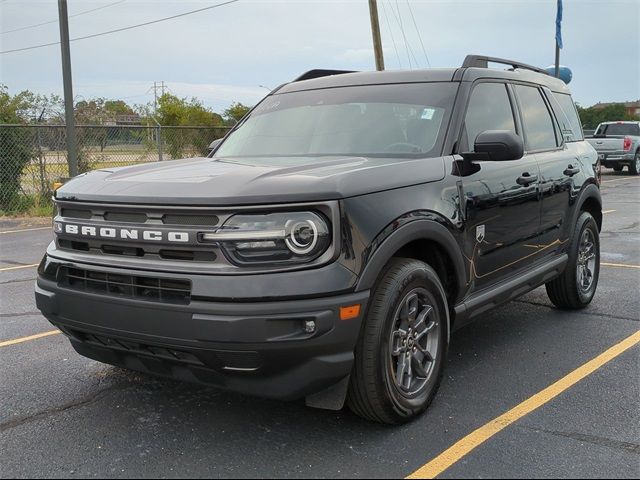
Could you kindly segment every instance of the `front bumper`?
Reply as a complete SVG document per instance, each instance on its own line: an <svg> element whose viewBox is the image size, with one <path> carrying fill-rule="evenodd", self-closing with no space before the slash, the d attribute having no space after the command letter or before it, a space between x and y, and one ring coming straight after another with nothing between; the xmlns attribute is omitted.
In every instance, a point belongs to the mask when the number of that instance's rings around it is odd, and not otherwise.
<svg viewBox="0 0 640 480"><path fill-rule="evenodd" d="M288 400L298 399L318 392L340 381L351 372L353 352L368 299L369 291L314 298L287 300L224 302L197 297L184 304L172 304L77 290L50 277L40 274L36 284L36 303L46 318L68 336L73 346L80 354L99 361L135 370L183 380L209 384L246 394ZM46 263L49 272L59 267L94 269L98 267L47 258ZM360 304L360 316L350 320L339 320L339 307ZM189 277L194 289L207 276L195 275ZM118 274L135 275L141 272L118 269ZM316 330L308 332L309 322L313 322ZM261 276L252 276L252 282L261 282Z"/></svg>

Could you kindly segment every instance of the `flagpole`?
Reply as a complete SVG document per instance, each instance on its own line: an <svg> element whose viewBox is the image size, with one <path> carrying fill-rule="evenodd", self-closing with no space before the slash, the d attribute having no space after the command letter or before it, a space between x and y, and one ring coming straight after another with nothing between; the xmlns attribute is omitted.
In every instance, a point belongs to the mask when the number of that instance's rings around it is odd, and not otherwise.
<svg viewBox="0 0 640 480"><path fill-rule="evenodd" d="M560 50L562 47L561 24L562 23L563 9L562 0L557 0L556 30L556 35L555 42L556 46L555 53L555 77L559 79L560 61Z"/></svg>

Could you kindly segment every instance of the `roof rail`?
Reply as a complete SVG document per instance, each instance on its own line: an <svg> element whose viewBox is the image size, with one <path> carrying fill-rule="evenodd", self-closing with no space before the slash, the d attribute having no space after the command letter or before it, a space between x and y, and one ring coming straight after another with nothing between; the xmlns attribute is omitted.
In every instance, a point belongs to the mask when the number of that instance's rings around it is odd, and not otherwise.
<svg viewBox="0 0 640 480"><path fill-rule="evenodd" d="M540 68L519 62L501 58L477 55L467 55L462 66L464 68L470 67L483 68L488 68L488 62L497 63L511 66L515 69L516 68L524 69L534 71L542 74L549 75L548 72Z"/></svg>
<svg viewBox="0 0 640 480"><path fill-rule="evenodd" d="M295 82L317 78L328 76L335 75L350 73L354 73L356 71L335 70L319 69L315 69L306 72L292 81Z"/></svg>

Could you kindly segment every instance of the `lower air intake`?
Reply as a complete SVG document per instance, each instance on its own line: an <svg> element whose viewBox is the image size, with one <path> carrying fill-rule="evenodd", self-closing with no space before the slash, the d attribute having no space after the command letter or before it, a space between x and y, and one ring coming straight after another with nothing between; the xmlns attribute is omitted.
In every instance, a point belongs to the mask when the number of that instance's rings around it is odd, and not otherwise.
<svg viewBox="0 0 640 480"><path fill-rule="evenodd" d="M182 304L189 304L191 297L191 285L189 281L173 279L127 275L68 267L61 267L58 272L58 282L63 286L75 290L111 296L137 299L161 303Z"/></svg>

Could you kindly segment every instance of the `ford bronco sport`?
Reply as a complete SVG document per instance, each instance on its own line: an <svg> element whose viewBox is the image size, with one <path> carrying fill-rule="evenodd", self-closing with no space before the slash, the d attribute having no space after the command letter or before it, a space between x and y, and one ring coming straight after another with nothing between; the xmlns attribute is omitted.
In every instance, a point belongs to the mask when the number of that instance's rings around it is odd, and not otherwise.
<svg viewBox="0 0 640 480"><path fill-rule="evenodd" d="M441 380L451 333L492 308L544 284L552 302L560 308L577 309L589 305L595 293L599 271L599 235L602 219L596 152L585 140L567 85L534 67L498 58L468 56L461 68L374 72L312 71L268 94L206 157L94 171L74 178L56 192L55 238L39 266L36 293L38 309L67 336L80 355L125 368L214 385L241 393L286 400L306 399L309 406L339 409L346 403L361 416L383 423L401 423L416 416L430 405ZM489 62L509 65L509 70L489 68Z"/></svg>

